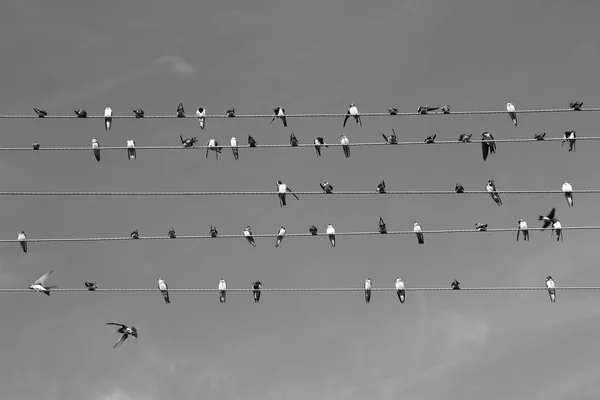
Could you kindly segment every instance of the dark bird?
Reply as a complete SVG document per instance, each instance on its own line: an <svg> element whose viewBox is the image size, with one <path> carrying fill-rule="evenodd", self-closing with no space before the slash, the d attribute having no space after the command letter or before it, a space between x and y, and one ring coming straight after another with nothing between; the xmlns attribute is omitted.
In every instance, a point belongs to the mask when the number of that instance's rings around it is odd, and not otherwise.
<svg viewBox="0 0 600 400"><path fill-rule="evenodd" d="M217 228L211 225L211 227L209 233L210 237L214 238L218 237L218 233Z"/></svg>
<svg viewBox="0 0 600 400"><path fill-rule="evenodd" d="M36 113L39 118L43 118L48 115L46 111L42 109L34 108L33 109L35 113Z"/></svg>
<svg viewBox="0 0 600 400"><path fill-rule="evenodd" d="M284 127L287 127L287 122L284 108L280 106L279 106L274 109L274 115L271 120L270 122L271 124L274 120L278 118L282 120Z"/></svg>
<svg viewBox="0 0 600 400"><path fill-rule="evenodd" d="M487 231L488 224L475 223L475 229L480 232L484 232Z"/></svg>
<svg viewBox="0 0 600 400"><path fill-rule="evenodd" d="M584 102L571 102L570 101L569 106L573 111L581 111L581 110L583 103Z"/></svg>
<svg viewBox="0 0 600 400"><path fill-rule="evenodd" d="M434 111L440 108L438 107L436 107L424 105L420 105L417 110L417 114L418 113L423 115L428 114L429 111Z"/></svg>
<svg viewBox="0 0 600 400"><path fill-rule="evenodd" d="M184 148L192 148L198 141L197 137L192 137L185 139L184 139L182 135L180 135L180 139L182 144Z"/></svg>
<svg viewBox="0 0 600 400"><path fill-rule="evenodd" d="M386 184L384 180L383 180L378 184L377 189L378 193L385 194L386 192Z"/></svg>
<svg viewBox="0 0 600 400"><path fill-rule="evenodd" d="M385 223L382 217L380 217L379 222L379 233L382 234L387 234L387 228Z"/></svg>
<svg viewBox="0 0 600 400"><path fill-rule="evenodd" d="M39 142L33 142L32 145L33 150L39 150L41 146Z"/></svg>
<svg viewBox="0 0 600 400"><path fill-rule="evenodd" d="M534 139L538 141L542 141L546 139L545 138L546 133L544 132L540 133L538 133L534 134Z"/></svg>
<svg viewBox="0 0 600 400"><path fill-rule="evenodd" d="M291 133L290 136L290 145L293 147L297 147L298 145L298 141L294 133Z"/></svg>
<svg viewBox="0 0 600 400"><path fill-rule="evenodd" d="M398 109L394 107L390 107L388 110L390 115L397 115L398 113Z"/></svg>
<svg viewBox="0 0 600 400"><path fill-rule="evenodd" d="M442 110L443 114L450 114L450 109L451 109L449 105L444 105L446 106L443 106L441 110Z"/></svg>
<svg viewBox="0 0 600 400"><path fill-rule="evenodd" d="M394 129L392 129L392 133L390 136L386 136L386 135L382 133L382 135L384 138L386 142L386 144L397 144L397 137Z"/></svg>
<svg viewBox="0 0 600 400"><path fill-rule="evenodd" d="M257 143L254 138L250 135L248 135L248 141L249 147L251 147L252 148L257 146Z"/></svg>
<svg viewBox="0 0 600 400"><path fill-rule="evenodd" d="M556 220L555 215L555 208L553 208L550 213L546 216L539 215L538 220L543 222L542 230L544 230L550 226Z"/></svg>
<svg viewBox="0 0 600 400"><path fill-rule="evenodd" d="M130 235L132 239L139 239L139 234L138 229L134 229L136 230L132 231Z"/></svg>
<svg viewBox="0 0 600 400"><path fill-rule="evenodd" d="M226 111L226 116L230 118L235 117L235 109L236 108L232 107Z"/></svg>
<svg viewBox="0 0 600 400"><path fill-rule="evenodd" d="M464 193L464 188L460 183L456 183L455 188L455 192L460 194Z"/></svg>
<svg viewBox="0 0 600 400"><path fill-rule="evenodd" d="M320 186L325 193L329 194L333 193L333 187L329 182L325 181L326 182L320 183L319 182Z"/></svg>
<svg viewBox="0 0 600 400"><path fill-rule="evenodd" d="M183 118L187 115L185 115L184 107L182 103L179 103L176 114L178 118Z"/></svg>
<svg viewBox="0 0 600 400"><path fill-rule="evenodd" d="M260 301L262 285L261 281L257 280L258 281L253 282L252 286L253 290L253 294L254 302L257 303Z"/></svg>
<svg viewBox="0 0 600 400"><path fill-rule="evenodd" d="M111 322L110 323L106 323L106 325L111 325L120 326L120 327L117 331L117 332L122 334L122 335L119 340L113 347L114 348L118 347L124 343L127 338L131 335L134 339L138 339L138 334L137 330L133 325L130 329L127 325Z"/></svg>
<svg viewBox="0 0 600 400"><path fill-rule="evenodd" d="M84 109L76 109L78 110L74 110L74 111L78 118L87 118L87 111Z"/></svg>
<svg viewBox="0 0 600 400"><path fill-rule="evenodd" d="M168 233L168 237L172 239L175 239L176 238L176 234L175 230L171 228Z"/></svg>
<svg viewBox="0 0 600 400"><path fill-rule="evenodd" d="M98 287L97 283L85 281L85 285L89 292L90 291L95 291Z"/></svg>
<svg viewBox="0 0 600 400"><path fill-rule="evenodd" d="M460 284L456 279L452 282L451 287L454 290L460 290L461 288L460 289Z"/></svg>
<svg viewBox="0 0 600 400"><path fill-rule="evenodd" d="M318 231L316 227L317 226L311 226L309 229L309 233L310 231L311 235L316 236Z"/></svg>
<svg viewBox="0 0 600 400"><path fill-rule="evenodd" d="M136 119L144 118L145 114L143 109L134 109L133 112L135 116Z"/></svg>
<svg viewBox="0 0 600 400"><path fill-rule="evenodd" d="M429 144L434 143L435 143L436 134L431 134L433 135L428 136L425 140L424 142Z"/></svg>
<svg viewBox="0 0 600 400"><path fill-rule="evenodd" d="M486 161L488 157L488 152L489 154L494 153L495 155L496 149L496 145L493 136L488 132L484 132L483 134L482 132L482 137L481 141L482 147L483 160Z"/></svg>
<svg viewBox="0 0 600 400"><path fill-rule="evenodd" d="M460 142L467 143L471 142L471 140L472 134L461 134L459 137L458 141Z"/></svg>

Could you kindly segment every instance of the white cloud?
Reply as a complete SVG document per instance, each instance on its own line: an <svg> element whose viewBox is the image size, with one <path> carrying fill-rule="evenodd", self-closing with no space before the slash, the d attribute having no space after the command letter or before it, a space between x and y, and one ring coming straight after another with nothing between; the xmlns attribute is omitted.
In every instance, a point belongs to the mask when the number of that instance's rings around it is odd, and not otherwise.
<svg viewBox="0 0 600 400"><path fill-rule="evenodd" d="M155 61L158 63L169 63L176 72L183 75L193 75L196 69L189 64L180 57L176 56L164 56L159 59Z"/></svg>

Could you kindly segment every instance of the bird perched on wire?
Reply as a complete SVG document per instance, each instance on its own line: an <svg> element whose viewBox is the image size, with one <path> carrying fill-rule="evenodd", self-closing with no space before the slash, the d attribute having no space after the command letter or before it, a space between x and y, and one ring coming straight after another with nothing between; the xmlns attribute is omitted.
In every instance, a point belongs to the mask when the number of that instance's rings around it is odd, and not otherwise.
<svg viewBox="0 0 600 400"><path fill-rule="evenodd" d="M278 232L278 234L276 242L276 248L279 247L279 246L285 235L286 231L285 227L283 226L281 226Z"/></svg>
<svg viewBox="0 0 600 400"><path fill-rule="evenodd" d="M340 137L340 143L342 146L344 153L345 157L348 158L350 157L350 143L348 138L346 135L342 134Z"/></svg>
<svg viewBox="0 0 600 400"><path fill-rule="evenodd" d="M335 229L333 226L333 224L328 224L326 230L326 232L329 238L332 247L335 247L336 243L335 236Z"/></svg>
<svg viewBox="0 0 600 400"><path fill-rule="evenodd" d="M545 140L546 133L544 132L540 133L538 133L534 134L534 139L538 141L542 141Z"/></svg>
<svg viewBox="0 0 600 400"><path fill-rule="evenodd" d="M85 281L84 283L88 291L95 291L98 287L98 286L95 282L91 282Z"/></svg>
<svg viewBox="0 0 600 400"><path fill-rule="evenodd" d="M216 156L217 161L218 159L218 154L221 154L223 148L218 146L218 142L214 139L210 139L207 143L206 153L205 158L209 157L208 156L209 151L214 151Z"/></svg>
<svg viewBox="0 0 600 400"><path fill-rule="evenodd" d="M182 135L180 135L180 139L182 144L184 148L190 148L194 147L194 144L198 142L198 141L197 137L192 137L185 139L184 139Z"/></svg>
<svg viewBox="0 0 600 400"><path fill-rule="evenodd" d="M417 110L417 113L420 114L424 115L428 114L429 111L434 111L440 108L436 106L420 105Z"/></svg>
<svg viewBox="0 0 600 400"><path fill-rule="evenodd" d="M321 188L322 188L323 192L329 194L333 193L333 187L329 182L325 181L326 182L319 183Z"/></svg>
<svg viewBox="0 0 600 400"><path fill-rule="evenodd" d="M99 161L100 163L100 148L99 141L95 138L92 139L92 144L91 144L94 156L98 163Z"/></svg>
<svg viewBox="0 0 600 400"><path fill-rule="evenodd" d="M506 109L514 125L514 126L518 126L517 116L516 112L515 107L512 103L508 102L506 105Z"/></svg>
<svg viewBox="0 0 600 400"><path fill-rule="evenodd" d="M574 111L581 111L582 105L583 107L583 102L570 102L569 105L570 109Z"/></svg>
<svg viewBox="0 0 600 400"><path fill-rule="evenodd" d="M352 116L355 120L357 125L361 126L362 128L362 123L358 108L356 106L354 103L351 103L348 110L343 123L343 127L345 128L348 119Z"/></svg>
<svg viewBox="0 0 600 400"><path fill-rule="evenodd" d="M475 225L475 229L480 232L484 232L487 231L488 224L476 223Z"/></svg>
<svg viewBox="0 0 600 400"><path fill-rule="evenodd" d="M379 233L382 234L387 234L387 227L382 217L380 217L379 220L379 227L378 225Z"/></svg>
<svg viewBox="0 0 600 400"><path fill-rule="evenodd" d="M309 233L310 231L311 235L316 236L318 232L318 231L316 227L317 226L312 226L309 229Z"/></svg>
<svg viewBox="0 0 600 400"><path fill-rule="evenodd" d="M253 237L252 231L250 226L247 226L244 231L243 233L248 242L254 247L256 247L256 245L255 241Z"/></svg>
<svg viewBox="0 0 600 400"><path fill-rule="evenodd" d="M27 245L27 237L24 231L20 231L18 234L18 238L17 239L19 242L24 253L27 253L28 248Z"/></svg>
<svg viewBox="0 0 600 400"><path fill-rule="evenodd" d="M50 289L59 287L57 286L45 286L45 283L53 272L53 270L50 270L43 275L39 278L32 284L27 287L30 289L34 291L46 294L48 296L50 296Z"/></svg>
<svg viewBox="0 0 600 400"><path fill-rule="evenodd" d="M258 281L254 281L252 285L253 290L253 294L254 302L257 303L260 301L262 285L261 281L257 280Z"/></svg>
<svg viewBox="0 0 600 400"><path fill-rule="evenodd" d="M555 288L555 283L552 277L551 276L547 276L546 279L546 287L547 287L551 302L554 303L556 299Z"/></svg>
<svg viewBox="0 0 600 400"><path fill-rule="evenodd" d="M144 118L145 114L144 110L142 109L134 109L133 112L135 116L136 119Z"/></svg>
<svg viewBox="0 0 600 400"><path fill-rule="evenodd" d="M565 195L569 208L574 206L573 195L572 193L573 189L571 184L565 181L564 181L562 185L562 190Z"/></svg>
<svg viewBox="0 0 600 400"><path fill-rule="evenodd" d="M198 107L198 108L196 111L196 115L198 119L200 126L201 130L203 130L205 126L206 109L202 107Z"/></svg>
<svg viewBox="0 0 600 400"><path fill-rule="evenodd" d="M314 140L314 145L317 155L317 156L321 156L321 147L324 146L327 148L328 148L328 146L325 142L323 137L316 137Z"/></svg>
<svg viewBox="0 0 600 400"><path fill-rule="evenodd" d="M159 277L157 286L159 291L162 293L165 303L167 304L171 303L169 294L168 290L168 286L165 280L164 281L162 277Z"/></svg>
<svg viewBox="0 0 600 400"><path fill-rule="evenodd" d="M460 289L460 284L456 279L452 282L451 287L454 290L460 290L461 288Z"/></svg>
<svg viewBox="0 0 600 400"><path fill-rule="evenodd" d="M488 157L488 154L491 154L496 152L496 145L493 136L488 132L483 132L481 142L482 146L482 150L483 160L486 161Z"/></svg>
<svg viewBox="0 0 600 400"><path fill-rule="evenodd" d="M209 234L211 238L215 238L218 237L218 232L216 228L216 227L211 225L209 232Z"/></svg>
<svg viewBox="0 0 600 400"><path fill-rule="evenodd" d="M471 140L472 134L461 134L459 137L458 141L460 142L467 143L471 142Z"/></svg>
<svg viewBox="0 0 600 400"><path fill-rule="evenodd" d="M134 231L132 231L130 235L132 239L139 239L139 233L138 229L134 229Z"/></svg>
<svg viewBox="0 0 600 400"><path fill-rule="evenodd" d="M176 116L179 118L184 118L185 116L185 112L184 107L182 103L179 103L176 113Z"/></svg>
<svg viewBox="0 0 600 400"><path fill-rule="evenodd" d="M392 107L391 106L388 110L389 114L392 115L397 115L399 111L398 108Z"/></svg>
<svg viewBox="0 0 600 400"><path fill-rule="evenodd" d="M235 113L235 109L236 108L232 107L231 108L227 110L225 115L230 118L232 118L236 116Z"/></svg>
<svg viewBox="0 0 600 400"><path fill-rule="evenodd" d="M226 281L225 279L221 279L219 282L218 286L220 301L221 304L226 302L226 292L227 288Z"/></svg>
<svg viewBox="0 0 600 400"><path fill-rule="evenodd" d="M33 150L39 150L41 146L39 142L35 141L37 142L33 142L32 145Z"/></svg>
<svg viewBox="0 0 600 400"><path fill-rule="evenodd" d="M105 128L106 131L110 131L111 129L112 123L112 119L113 111L111 107L110 106L106 106L104 114Z"/></svg>
<svg viewBox="0 0 600 400"><path fill-rule="evenodd" d="M397 144L397 136L394 129L392 127L392 134L388 136L382 133L382 135L384 138L386 142L386 144Z"/></svg>
<svg viewBox="0 0 600 400"><path fill-rule="evenodd" d="M168 233L168 237L172 239L176 239L176 234L175 230L171 228Z"/></svg>
<svg viewBox="0 0 600 400"><path fill-rule="evenodd" d="M74 110L74 111L78 118L87 118L87 111L84 109L76 109L78 110Z"/></svg>
<svg viewBox="0 0 600 400"><path fill-rule="evenodd" d="M274 114L270 122L271 123L277 118L281 119L284 126L285 127L287 127L287 121L285 113L285 109L281 106L279 106L274 109Z"/></svg>
<svg viewBox="0 0 600 400"><path fill-rule="evenodd" d="M502 202L500 197L498 193L493 179L489 179L488 184L486 186L487 193L488 192L497 205L502 206Z"/></svg>
<svg viewBox="0 0 600 400"><path fill-rule="evenodd" d="M436 143L435 142L436 134L432 134L427 137L424 142L428 144Z"/></svg>
<svg viewBox="0 0 600 400"><path fill-rule="evenodd" d="M370 302L371 296L372 282L371 278L366 278L364 284L365 301L368 305Z"/></svg>
<svg viewBox="0 0 600 400"><path fill-rule="evenodd" d="M529 235L528 226L526 221L522 219L521 218L518 222L518 228L519 228L517 232L517 241L519 240L519 236L522 231L523 234L523 240L525 241L529 241Z"/></svg>
<svg viewBox="0 0 600 400"><path fill-rule="evenodd" d="M234 158L236 161L239 160L239 155L237 139L234 137L233 136L230 140L230 143L232 150Z"/></svg>
<svg viewBox="0 0 600 400"><path fill-rule="evenodd" d="M455 188L455 192L459 194L461 194L465 192L464 188L460 183L456 183Z"/></svg>
<svg viewBox="0 0 600 400"><path fill-rule="evenodd" d="M122 334L122 335L119 340L113 347L114 348L121 346L126 340L131 335L134 339L138 339L138 334L137 329L133 326L130 328L127 326L123 324L111 322L110 323L106 323L106 325L111 325L120 326L120 327L117 331L117 332Z"/></svg>
<svg viewBox="0 0 600 400"><path fill-rule="evenodd" d="M561 142L561 147L563 147L564 143L568 141L569 143L569 152L575 151L576 133L577 132L570 130L572 131L565 131L563 137L562 144Z"/></svg>
<svg viewBox="0 0 600 400"><path fill-rule="evenodd" d="M422 233L422 229L418 222L415 222L414 225L413 231L414 231L416 235L418 240L418 244L424 244L424 234Z"/></svg>
<svg viewBox="0 0 600 400"><path fill-rule="evenodd" d="M290 145L293 147L297 147L299 142L294 133L291 133L290 136Z"/></svg>
<svg viewBox="0 0 600 400"><path fill-rule="evenodd" d="M249 147L253 148L257 146L257 143L255 139L249 134L248 137L248 143Z"/></svg>
<svg viewBox="0 0 600 400"><path fill-rule="evenodd" d="M448 105L444 105L446 106L443 106L441 110L443 113L444 114L450 114L451 107Z"/></svg>
<svg viewBox="0 0 600 400"><path fill-rule="evenodd" d="M36 114L37 114L38 118L43 118L48 115L46 111L42 109L34 108L33 109Z"/></svg>
<svg viewBox="0 0 600 400"><path fill-rule="evenodd" d="M402 304L405 302L405 289L404 282L400 279L402 278L397 277L396 279L395 286L397 293L399 299Z"/></svg>
<svg viewBox="0 0 600 400"><path fill-rule="evenodd" d="M385 194L386 192L386 184L384 180L383 180L378 184L377 189L378 193Z"/></svg>
<svg viewBox="0 0 600 400"><path fill-rule="evenodd" d="M280 202L280 207L283 207L287 205L286 198L286 196L287 192L292 193L293 196L298 200L299 200L298 196L292 192L292 190L285 184L281 181L277 181L277 185L278 195Z"/></svg>
<svg viewBox="0 0 600 400"><path fill-rule="evenodd" d="M554 231L556 234L556 240L558 241L562 240L564 241L562 230L562 226L559 220L555 218L554 217L552 224L551 238Z"/></svg>
<svg viewBox="0 0 600 400"><path fill-rule="evenodd" d="M135 142L134 140L127 140L127 151L128 159L130 160L134 160L136 159L136 155Z"/></svg>

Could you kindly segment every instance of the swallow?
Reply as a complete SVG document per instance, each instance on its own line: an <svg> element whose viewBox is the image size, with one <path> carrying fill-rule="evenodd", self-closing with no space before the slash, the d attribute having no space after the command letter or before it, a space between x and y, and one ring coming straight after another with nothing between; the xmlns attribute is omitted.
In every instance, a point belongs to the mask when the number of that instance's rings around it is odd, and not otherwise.
<svg viewBox="0 0 600 400"><path fill-rule="evenodd" d="M183 146L183 148L190 148L194 147L195 143L199 142L198 141L197 137L192 137L185 139L184 139L182 135L180 135L180 139Z"/></svg>
<svg viewBox="0 0 600 400"><path fill-rule="evenodd" d="M105 109L104 114L104 120L105 130L107 131L111 130L112 121L112 117L113 113L112 108L109 106L108 105Z"/></svg>
<svg viewBox="0 0 600 400"><path fill-rule="evenodd" d="M257 145L257 143L254 138L250 135L248 135L248 141L249 147L256 147Z"/></svg>
<svg viewBox="0 0 600 400"><path fill-rule="evenodd" d="M420 105L417 110L417 113L423 115L428 114L429 111L434 111L438 109L439 109L439 107L435 107L424 105Z"/></svg>
<svg viewBox="0 0 600 400"><path fill-rule="evenodd" d="M460 142L467 143L471 142L471 140L472 134L461 134L459 137L458 141Z"/></svg>
<svg viewBox="0 0 600 400"><path fill-rule="evenodd" d="M459 194L461 194L465 192L464 188L460 183L456 183L455 188L455 192Z"/></svg>
<svg viewBox="0 0 600 400"><path fill-rule="evenodd" d="M74 110L74 112L77 116L79 118L87 118L87 111L84 109L76 109L78 110Z"/></svg>
<svg viewBox="0 0 600 400"><path fill-rule="evenodd" d="M387 227L382 217L380 217L379 222L379 233L382 234L387 234Z"/></svg>
<svg viewBox="0 0 600 400"><path fill-rule="evenodd" d="M98 287L98 286L95 282L91 282L85 281L84 283L88 291L95 291Z"/></svg>
<svg viewBox="0 0 600 400"><path fill-rule="evenodd" d="M386 144L397 144L397 137L394 129L392 129L392 133L390 136L386 136L386 135L382 133L382 135L384 138L386 142Z"/></svg>
<svg viewBox="0 0 600 400"><path fill-rule="evenodd" d="M136 230L132 231L130 235L132 239L139 239L139 234L138 229L134 229Z"/></svg>
<svg viewBox="0 0 600 400"><path fill-rule="evenodd" d="M47 281L49 277L53 272L53 270L50 270L43 275L32 284L27 287L30 289L34 291L43 293L47 295L48 296L50 296L50 289L58 287L59 286L45 286L45 281Z"/></svg>
<svg viewBox="0 0 600 400"><path fill-rule="evenodd" d="M553 208L550 213L546 216L539 215L538 220L543 222L542 230L544 230L554 222L555 218L555 208Z"/></svg>
<svg viewBox="0 0 600 400"><path fill-rule="evenodd" d="M143 109L134 109L133 112L135 116L136 119L144 118L145 114Z"/></svg>
<svg viewBox="0 0 600 400"><path fill-rule="evenodd" d="M214 238L218 237L218 233L217 228L211 225L211 227L209 233L210 237Z"/></svg>
<svg viewBox="0 0 600 400"><path fill-rule="evenodd" d="M351 115L355 120L357 125L361 126L362 128L362 123L358 108L356 106L354 103L351 103L348 110L343 123L343 127L345 128L347 121Z"/></svg>
<svg viewBox="0 0 600 400"><path fill-rule="evenodd" d="M311 226L309 229L309 233L310 231L311 235L316 236L318 231L316 227L317 226Z"/></svg>
<svg viewBox="0 0 600 400"><path fill-rule="evenodd" d="M20 231L17 239L20 243L22 249L24 253L27 253L27 237L24 231Z"/></svg>
<svg viewBox="0 0 600 400"><path fill-rule="evenodd" d="M546 279L546 287L547 287L551 302L554 303L556 299L555 290L555 283L552 277L551 276L547 276Z"/></svg>
<svg viewBox="0 0 600 400"><path fill-rule="evenodd" d="M127 140L127 149L128 159L130 160L134 160L136 159L136 155L135 142L134 140Z"/></svg>
<svg viewBox="0 0 600 400"><path fill-rule="evenodd" d="M227 110L225 115L230 118L235 117L235 109L236 108L232 107L231 108Z"/></svg>
<svg viewBox="0 0 600 400"><path fill-rule="evenodd" d="M274 114L270 122L271 124L276 118L280 118L282 120L284 127L287 127L287 122L284 108L280 106L279 106L274 109Z"/></svg>
<svg viewBox="0 0 600 400"><path fill-rule="evenodd" d="M451 287L454 290L460 290L461 288L460 289L460 284L456 279L452 282Z"/></svg>
<svg viewBox="0 0 600 400"><path fill-rule="evenodd" d="M100 161L100 146L98 140L95 138L93 138L92 141L92 147L94 156L99 163Z"/></svg>
<svg viewBox="0 0 600 400"><path fill-rule="evenodd" d="M324 138L320 137L316 137L314 140L314 145L317 155L317 156L321 156L321 146L324 146L328 148L328 145L325 143Z"/></svg>
<svg viewBox="0 0 600 400"><path fill-rule="evenodd" d="M230 141L230 143L232 150L234 158L236 161L239 160L239 153L237 139L234 137L232 137Z"/></svg>
<svg viewBox="0 0 600 400"><path fill-rule="evenodd" d="M123 324L111 322L110 323L106 323L106 325L111 325L120 326L120 327L117 331L117 332L122 334L122 335L119 340L112 348L116 348L122 345L130 335L131 336L135 339L139 338L138 337L138 334L137 329L133 326L130 328L127 326Z"/></svg>
<svg viewBox="0 0 600 400"><path fill-rule="evenodd" d="M510 103L506 103L506 109L514 125L514 126L518 126L517 116L516 112L515 107L512 103L508 102Z"/></svg>
<svg viewBox="0 0 600 400"><path fill-rule="evenodd" d="M329 194L333 193L333 186L329 183L326 181L322 183L319 183L321 187L324 192L325 193Z"/></svg>
<svg viewBox="0 0 600 400"><path fill-rule="evenodd" d="M207 143L206 154L205 158L209 157L208 156L209 151L214 151L216 156L217 161L218 160L218 156L222 151L222 147L218 147L218 142L214 139L210 139Z"/></svg>
<svg viewBox="0 0 600 400"><path fill-rule="evenodd" d="M39 142L33 142L32 145L33 150L39 150L40 148L41 147Z"/></svg>
<svg viewBox="0 0 600 400"><path fill-rule="evenodd" d="M562 185L562 190L567 200L568 204L569 207L573 207L574 205L572 190L572 186L569 182L564 181Z"/></svg>
<svg viewBox="0 0 600 400"><path fill-rule="evenodd" d="M371 278L366 278L364 284L365 301L368 305L370 302L371 296L372 282Z"/></svg>
<svg viewBox="0 0 600 400"><path fill-rule="evenodd" d="M201 130L204 130L205 124L206 110L202 107L198 107L198 108L196 111L196 115L198 119L200 126Z"/></svg>
<svg viewBox="0 0 600 400"><path fill-rule="evenodd" d="M525 241L529 241L529 235L528 226L526 221L522 219L521 218L518 222L518 226L519 230L517 232L517 241L519 240L519 236L522 231L523 234L523 240Z"/></svg>
<svg viewBox="0 0 600 400"><path fill-rule="evenodd" d="M348 137L343 134L340 137L340 143L342 146L344 153L345 157L348 158L350 157L350 143Z"/></svg>
<svg viewBox="0 0 600 400"><path fill-rule="evenodd" d="M475 223L475 229L480 232L484 232L487 231L488 224Z"/></svg>
<svg viewBox="0 0 600 400"><path fill-rule="evenodd" d="M179 118L183 118L185 117L185 113L183 104L181 103L180 102L177 109L176 116Z"/></svg>
<svg viewBox="0 0 600 400"><path fill-rule="evenodd" d="M246 238L250 244L254 247L256 247L256 245L250 226L247 226L244 231L243 233Z"/></svg>
<svg viewBox="0 0 600 400"><path fill-rule="evenodd" d="M443 114L450 114L450 111L451 109L449 105L444 105L446 106L443 106L441 110L442 110Z"/></svg>
<svg viewBox="0 0 600 400"><path fill-rule="evenodd" d="M498 193L494 182L491 178L486 186L487 191L498 206L502 206L502 202L500 197Z"/></svg>
<svg viewBox="0 0 600 400"><path fill-rule="evenodd" d="M166 281L161 278L163 277L159 277L158 280L158 286L157 284L158 290L162 293L165 303L167 304L171 303L169 295L168 288Z"/></svg>
<svg viewBox="0 0 600 400"><path fill-rule="evenodd" d="M172 239L176 239L176 234L175 230L171 228L168 233L168 237Z"/></svg>
<svg viewBox="0 0 600 400"><path fill-rule="evenodd" d="M385 194L386 192L386 184L384 180L383 180L378 184L377 189L378 193Z"/></svg>
<svg viewBox="0 0 600 400"><path fill-rule="evenodd" d="M576 135L575 131L565 131L561 145L562 148L564 144L564 143L568 141L569 143L569 152L571 152L575 150Z"/></svg>
<svg viewBox="0 0 600 400"><path fill-rule="evenodd" d="M395 286L397 293L399 299L402 304L405 302L405 289L404 282L400 279L402 278L397 277L396 279Z"/></svg>
<svg viewBox="0 0 600 400"><path fill-rule="evenodd" d="M564 242L564 236L562 232L562 226L559 220L555 218L554 218L552 222L552 226L551 237L553 232L557 233L556 234L557 241L563 240Z"/></svg>
<svg viewBox="0 0 600 400"><path fill-rule="evenodd" d="M422 233L422 229L418 222L415 222L414 225L413 231L414 231L417 237L419 245L420 244L424 244L424 234Z"/></svg>
<svg viewBox="0 0 600 400"><path fill-rule="evenodd" d="M394 107L390 107L388 110L389 114L392 115L397 115L399 111L398 110L398 109Z"/></svg>
<svg viewBox="0 0 600 400"><path fill-rule="evenodd" d="M219 282L218 287L220 299L220 303L225 303L226 301L226 289L227 287L225 279L221 279Z"/></svg>
<svg viewBox="0 0 600 400"><path fill-rule="evenodd" d="M481 144L482 142L482 148L483 160L486 161L488 157L488 151L490 155L491 154L496 152L496 145L493 136L488 132L483 132L482 135Z"/></svg>
<svg viewBox="0 0 600 400"><path fill-rule="evenodd" d="M280 202L280 207L283 207L287 205L286 199L286 195L288 191L289 192L298 200L299 200L298 196L292 192L292 190L285 184L281 182L283 181L277 181L277 185L278 195Z"/></svg>
<svg viewBox="0 0 600 400"><path fill-rule="evenodd" d="M37 114L38 118L43 118L48 115L46 111L42 109L34 108L33 109L36 114Z"/></svg>
<svg viewBox="0 0 600 400"><path fill-rule="evenodd" d="M326 227L326 232L328 235L332 247L335 247L335 229L333 226L333 224L328 224L327 229Z"/></svg>
<svg viewBox="0 0 600 400"><path fill-rule="evenodd" d="M431 134L433 135L428 136L425 140L424 142L430 144L435 143L436 134Z"/></svg>
<svg viewBox="0 0 600 400"><path fill-rule="evenodd" d="M583 107L583 102L570 102L569 105L570 109L574 111L581 111L582 105Z"/></svg>
<svg viewBox="0 0 600 400"><path fill-rule="evenodd" d="M285 235L286 231L284 227L285 226L281 226L279 230L276 242L276 248L279 247L279 246Z"/></svg>
<svg viewBox="0 0 600 400"><path fill-rule="evenodd" d="M260 301L262 285L261 281L257 280L258 281L254 281L252 285L253 290L253 294L254 302L257 303Z"/></svg>
<svg viewBox="0 0 600 400"><path fill-rule="evenodd" d="M546 139L545 138L546 133L544 132L540 133L538 133L534 134L534 139L538 141L542 141Z"/></svg>
<svg viewBox="0 0 600 400"><path fill-rule="evenodd" d="M297 147L298 145L298 141L294 133L291 133L290 136L290 145L293 147Z"/></svg>

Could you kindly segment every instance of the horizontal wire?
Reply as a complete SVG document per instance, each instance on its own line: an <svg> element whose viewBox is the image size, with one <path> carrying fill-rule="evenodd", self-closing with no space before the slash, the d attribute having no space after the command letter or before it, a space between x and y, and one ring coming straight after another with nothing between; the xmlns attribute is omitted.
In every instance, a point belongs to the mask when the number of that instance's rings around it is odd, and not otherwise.
<svg viewBox="0 0 600 400"><path fill-rule="evenodd" d="M139 236L138 240L130 237L91 237L85 238L81 237L77 238L48 238L32 239L28 238L26 242L81 242L143 240L163 240L194 239L221 239L246 238L243 234L231 234L227 235L219 235L213 238L209 235L198 235L178 236L174 239L167 236L149 237ZM508 228L488 229L485 231L478 231L474 228L470 229L434 230L427 231L423 229L422 234L440 234L463 233L475 233L516 232L520 230L519 228ZM371 231L363 232L336 232L334 236L354 236L383 235L382 233ZM564 227L560 229L564 231L571 230L600 230L600 226L588 226ZM318 233L314 235L310 233L286 233L285 237L329 236L327 233ZM409 231L388 231L385 235L395 235L416 234L411 230ZM279 234L253 234L253 238L276 238ZM1 239L0 243L7 243L18 242L18 239ZM528 228L529 231L538 231L551 230L551 228Z"/></svg>
<svg viewBox="0 0 600 400"><path fill-rule="evenodd" d="M271 196L275 196L279 193L275 191L211 191L197 192L193 191L185 192L123 192L101 191L97 192L85 191L58 191L54 192L22 191L0 191L0 196L237 196L260 196L264 195ZM326 193L322 191L297 191L286 193L288 195L382 195L457 195L456 191L387 191L384 193L380 193L376 190L370 191L335 191L331 193ZM506 195L515 194L564 194L563 190L508 190L506 191L497 191L498 194ZM582 190L573 190L571 194L596 194L600 193L600 189L586 189ZM486 191L465 191L460 195L489 195L490 193Z"/></svg>
<svg viewBox="0 0 600 400"><path fill-rule="evenodd" d="M349 147L382 146L425 145L468 144L481 144L480 140L465 142L455 140L453 141L437 141L433 143L426 143L423 141L414 141L398 142L392 145L382 142L349 143ZM0 148L0 151L92 151L91 145L86 147L41 147L38 149L18 147ZM205 150L210 147L207 145L202 145L186 148L179 146L136 146L134 150ZM544 140L530 139L494 139L496 143L544 142L560 141L565 140L562 138L545 138ZM312 144L298 144L296 147L289 144L257 144L255 148L283 148L306 147L313 147L316 145ZM124 150L129 149L125 146L102 147L98 149L104 151ZM236 148L240 149L245 148L251 148L246 144L241 144L236 146L226 145L219 145L218 147L224 149ZM600 140L600 137L578 137L576 141L596 140ZM343 145L339 143L326 144L327 146L334 147L342 147Z"/></svg>
<svg viewBox="0 0 600 400"><path fill-rule="evenodd" d="M452 111L448 114L445 114L441 111L432 111L425 114L421 114L417 112L399 112L393 115L388 112L377 113L373 112L358 114L362 117L387 117L417 115L421 116L442 115L477 115L506 114L507 110L484 110L478 111L474 110L466 111ZM301 113L297 114L286 114L286 118L315 118L336 117L340 118L345 117L348 113ZM236 114L235 117L230 117L226 115L212 115L208 114L203 118L210 119L232 118L272 118L275 114ZM516 110L516 114L553 113L574 112L575 110L568 108L563 108L559 109L540 109ZM57 119L104 119L105 115L89 115L85 118L81 118L76 115L62 115L56 116L48 115L42 118ZM173 113L172 115L151 115L145 116L139 119L194 119L199 118L194 115L188 115L182 118ZM38 115L0 115L0 119L38 119ZM136 115L123 115L121 116L113 115L111 119L135 119ZM576 112L584 111L593 112L600 111L600 108L582 108Z"/></svg>

